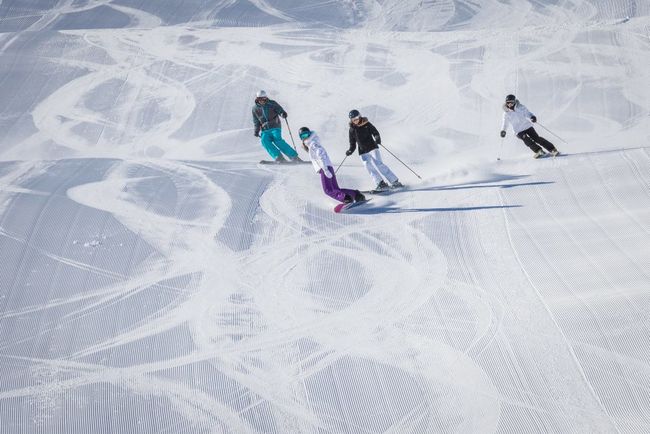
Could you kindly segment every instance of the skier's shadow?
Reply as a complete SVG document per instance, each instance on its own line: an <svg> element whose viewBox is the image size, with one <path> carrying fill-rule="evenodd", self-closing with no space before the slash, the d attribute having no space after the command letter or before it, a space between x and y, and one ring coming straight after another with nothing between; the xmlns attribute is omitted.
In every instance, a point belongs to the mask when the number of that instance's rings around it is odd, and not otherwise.
<svg viewBox="0 0 650 434"><path fill-rule="evenodd" d="M503 189L519 187L534 186L552 184L555 182L549 181L521 182L512 182L502 183L505 181L511 181L527 177L527 175L520 175L516 176L505 176L490 180L485 180L462 184L458 184L417 188L409 188L408 191L444 191L470 189L489 188L503 188Z"/></svg>
<svg viewBox="0 0 650 434"><path fill-rule="evenodd" d="M470 185L444 186L425 188L418 190L412 190L415 191L437 191L458 190L467 189L490 188L502 188L504 189L518 187L534 186L552 184L555 182L551 181L538 181L536 182L515 183L499 184L488 184Z"/></svg>
<svg viewBox="0 0 650 434"><path fill-rule="evenodd" d="M346 212L348 214L355 214L364 215L388 213L405 213L428 212L460 212L484 210L504 209L513 208L519 208L523 205L504 205L502 206L483 206L461 207L444 207L422 208L404 208L393 206L381 206L369 208L357 209Z"/></svg>
<svg viewBox="0 0 650 434"><path fill-rule="evenodd" d="M537 186L555 183L550 181L520 182L510 182L528 177L528 175L501 175L493 178L462 184L458 184L417 188L407 188L405 192L439 191L443 191L484 188L501 188L505 189L518 187ZM522 205L492 205L460 207L407 208L391 206L393 202L387 205L371 207L365 207L348 211L349 214L369 214L392 213L434 212L458 212L516 208L522 207ZM399 194L398 190L395 194Z"/></svg>

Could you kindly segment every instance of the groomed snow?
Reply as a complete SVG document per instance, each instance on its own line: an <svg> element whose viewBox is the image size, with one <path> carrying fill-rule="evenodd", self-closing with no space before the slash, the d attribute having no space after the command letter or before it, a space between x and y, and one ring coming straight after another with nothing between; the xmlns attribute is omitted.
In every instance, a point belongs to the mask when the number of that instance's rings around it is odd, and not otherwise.
<svg viewBox="0 0 650 434"><path fill-rule="evenodd" d="M252 0L248 1L3 0L0 6L0 433L139 432L414 433L599 432L646 433L650 427L650 2L628 0L518 1L387 0L383 1ZM293 138L303 124L317 130L334 163L342 162L347 148L347 112L356 107L381 130L384 145L423 178L419 179L385 150L383 159L409 188L374 199L351 214L336 214L311 166L275 167L255 164L267 156L253 134L250 111L256 90L264 89L286 108ZM507 93L515 93L539 118L537 130L566 155L538 160L512 133L500 139L501 105ZM373 184L356 154L346 159L338 174L341 186L366 190Z"/></svg>

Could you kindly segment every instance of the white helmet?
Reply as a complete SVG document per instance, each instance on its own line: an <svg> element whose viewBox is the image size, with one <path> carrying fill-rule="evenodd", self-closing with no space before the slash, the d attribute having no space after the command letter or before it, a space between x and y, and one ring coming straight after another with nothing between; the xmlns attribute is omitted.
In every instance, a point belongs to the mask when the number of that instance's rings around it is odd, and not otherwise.
<svg viewBox="0 0 650 434"><path fill-rule="evenodd" d="M267 93L263 90L259 90L256 95L257 98L267 98Z"/></svg>

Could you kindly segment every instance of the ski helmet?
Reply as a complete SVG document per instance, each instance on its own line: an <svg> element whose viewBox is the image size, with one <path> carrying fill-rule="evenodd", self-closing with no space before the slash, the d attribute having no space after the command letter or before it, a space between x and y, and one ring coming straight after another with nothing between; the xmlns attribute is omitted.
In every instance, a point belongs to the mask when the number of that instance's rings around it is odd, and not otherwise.
<svg viewBox="0 0 650 434"><path fill-rule="evenodd" d="M263 90L259 90L256 95L257 98L268 98L267 93Z"/></svg>
<svg viewBox="0 0 650 434"><path fill-rule="evenodd" d="M505 101L508 102L512 102L516 101L516 99L515 95L511 94L510 94L506 96Z"/></svg>
<svg viewBox="0 0 650 434"><path fill-rule="evenodd" d="M306 139L310 136L312 132L311 131L308 127L301 127L299 130L299 136L301 140L305 140Z"/></svg>
<svg viewBox="0 0 650 434"><path fill-rule="evenodd" d="M352 119L360 116L360 112L358 110L354 109L349 112L349 118Z"/></svg>

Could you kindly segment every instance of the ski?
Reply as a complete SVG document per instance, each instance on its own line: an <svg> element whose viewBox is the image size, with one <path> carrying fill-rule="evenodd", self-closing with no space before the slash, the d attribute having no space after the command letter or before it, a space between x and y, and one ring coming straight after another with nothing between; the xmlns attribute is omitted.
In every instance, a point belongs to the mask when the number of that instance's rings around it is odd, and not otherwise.
<svg viewBox="0 0 650 434"><path fill-rule="evenodd" d="M337 213L343 213L351 209L364 204L368 202L371 199L366 199L366 200L347 203L343 203L337 204L334 208L334 212Z"/></svg>
<svg viewBox="0 0 650 434"><path fill-rule="evenodd" d="M403 185L404 186L394 188L378 189L369 190L361 191L361 193L365 194L369 194L373 195L378 194L391 193L401 191L403 190L407 187Z"/></svg>
<svg viewBox="0 0 650 434"><path fill-rule="evenodd" d="M311 162L302 160L298 161L288 161L278 162L270 160L260 160L258 164L266 165L285 166L300 165L307 164L311 164Z"/></svg>
<svg viewBox="0 0 650 434"><path fill-rule="evenodd" d="M388 193L392 190L388 189L373 190L375 189L371 190L362 190L361 193L364 194L371 194L373 195L378 194Z"/></svg>
<svg viewBox="0 0 650 434"><path fill-rule="evenodd" d="M533 157L536 159L541 159L550 158L552 159L558 157L566 156L568 154L560 153L553 155L549 152L545 152L545 153L537 157Z"/></svg>

